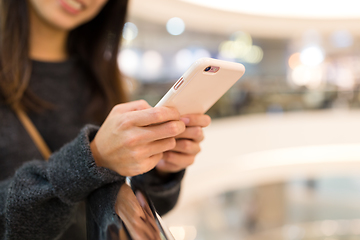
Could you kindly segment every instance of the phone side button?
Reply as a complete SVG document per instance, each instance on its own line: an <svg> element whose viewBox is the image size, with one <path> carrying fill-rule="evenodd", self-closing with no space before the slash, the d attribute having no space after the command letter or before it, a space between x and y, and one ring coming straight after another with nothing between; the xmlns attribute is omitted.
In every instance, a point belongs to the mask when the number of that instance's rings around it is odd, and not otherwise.
<svg viewBox="0 0 360 240"><path fill-rule="evenodd" d="M176 90L181 86L184 81L183 78L180 78L176 84L174 86L174 90Z"/></svg>

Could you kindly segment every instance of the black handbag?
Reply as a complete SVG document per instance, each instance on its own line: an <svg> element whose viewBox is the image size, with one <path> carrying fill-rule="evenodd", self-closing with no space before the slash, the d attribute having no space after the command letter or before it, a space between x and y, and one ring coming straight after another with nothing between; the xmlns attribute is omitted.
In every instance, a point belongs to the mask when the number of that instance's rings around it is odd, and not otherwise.
<svg viewBox="0 0 360 240"><path fill-rule="evenodd" d="M146 240L150 239L165 240L175 240L169 230L165 225L147 194L145 189L140 186L130 186L125 183L114 183L97 190L89 196L86 206L87 206L86 216L87 226L87 240ZM110 201L109 196L117 196L119 192L125 188L127 188L123 193L130 195L132 197L136 196L136 200L144 213L141 219L132 219L122 220L114 211L114 201ZM128 211L133 212L132 205L127 203L128 196L123 196L124 200L124 204L120 207L124 212ZM137 220L141 221L141 225L136 223Z"/></svg>

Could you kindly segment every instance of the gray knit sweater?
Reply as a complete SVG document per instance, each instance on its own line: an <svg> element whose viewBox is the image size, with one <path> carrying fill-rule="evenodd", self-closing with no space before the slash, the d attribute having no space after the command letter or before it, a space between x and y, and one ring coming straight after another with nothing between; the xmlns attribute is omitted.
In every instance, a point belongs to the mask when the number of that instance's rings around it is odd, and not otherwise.
<svg viewBox="0 0 360 240"><path fill-rule="evenodd" d="M87 123L92 123L90 119L86 119L84 112L92 96L86 73L74 59L60 63L49 63L33 61L33 69L31 77L30 86L34 93L43 99L54 104L55 108L40 114L29 114L32 120L53 152L48 162L43 161L40 154L25 130L12 111L5 105L0 105L0 239L85 239L84 222L84 216L78 212L79 203L90 197L90 203L105 202L106 208L96 207L94 212L113 211L111 207L115 201L116 191L106 191L106 184L117 185L116 190L123 183L124 177L105 168L97 167L90 151L89 144L99 128ZM163 214L170 210L176 203L180 188L180 182L183 176L183 171L168 178L164 179L159 178L154 170L134 178L134 182L146 185L149 194L159 212ZM103 189L100 195L95 193ZM94 217L99 216L102 215L94 213ZM105 219L96 219L101 222Z"/></svg>

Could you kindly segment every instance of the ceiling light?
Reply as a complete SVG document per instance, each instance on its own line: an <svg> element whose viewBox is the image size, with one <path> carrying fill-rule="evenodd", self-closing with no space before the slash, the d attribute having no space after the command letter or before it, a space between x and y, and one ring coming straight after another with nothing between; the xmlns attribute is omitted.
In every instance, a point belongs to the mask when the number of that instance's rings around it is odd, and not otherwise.
<svg viewBox="0 0 360 240"><path fill-rule="evenodd" d="M341 2L333 0L303 0L299 1L279 0L257 0L247 1L221 0L220 2L217 0L181 0L183 1L215 9L254 15L260 15L277 17L298 18L333 19L356 19L360 18L359 4L359 0L342 0Z"/></svg>
<svg viewBox="0 0 360 240"><path fill-rule="evenodd" d="M185 29L185 25L184 21L180 18L176 17L169 19L166 25L166 28L168 32L172 35L179 35L183 33Z"/></svg>
<svg viewBox="0 0 360 240"><path fill-rule="evenodd" d="M318 65L323 62L324 58L324 55L322 51L319 47L313 46L314 47L310 47L306 48L301 52L300 57L301 62L305 65L310 66L314 66Z"/></svg>

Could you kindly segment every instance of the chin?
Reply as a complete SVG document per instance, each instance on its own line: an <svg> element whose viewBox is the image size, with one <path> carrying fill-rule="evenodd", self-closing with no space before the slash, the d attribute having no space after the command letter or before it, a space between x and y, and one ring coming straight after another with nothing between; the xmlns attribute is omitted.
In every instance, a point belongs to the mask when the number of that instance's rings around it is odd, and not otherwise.
<svg viewBox="0 0 360 240"><path fill-rule="evenodd" d="M52 23L53 26L59 29L63 30L70 31L76 28L82 24L75 23L71 21L58 21L60 22L56 22Z"/></svg>
<svg viewBox="0 0 360 240"><path fill-rule="evenodd" d="M69 15L62 13L57 14L50 17L52 18L48 18L48 22L53 26L57 28L62 30L66 30L70 31L87 22L89 20L85 17L79 16L67 16Z"/></svg>

